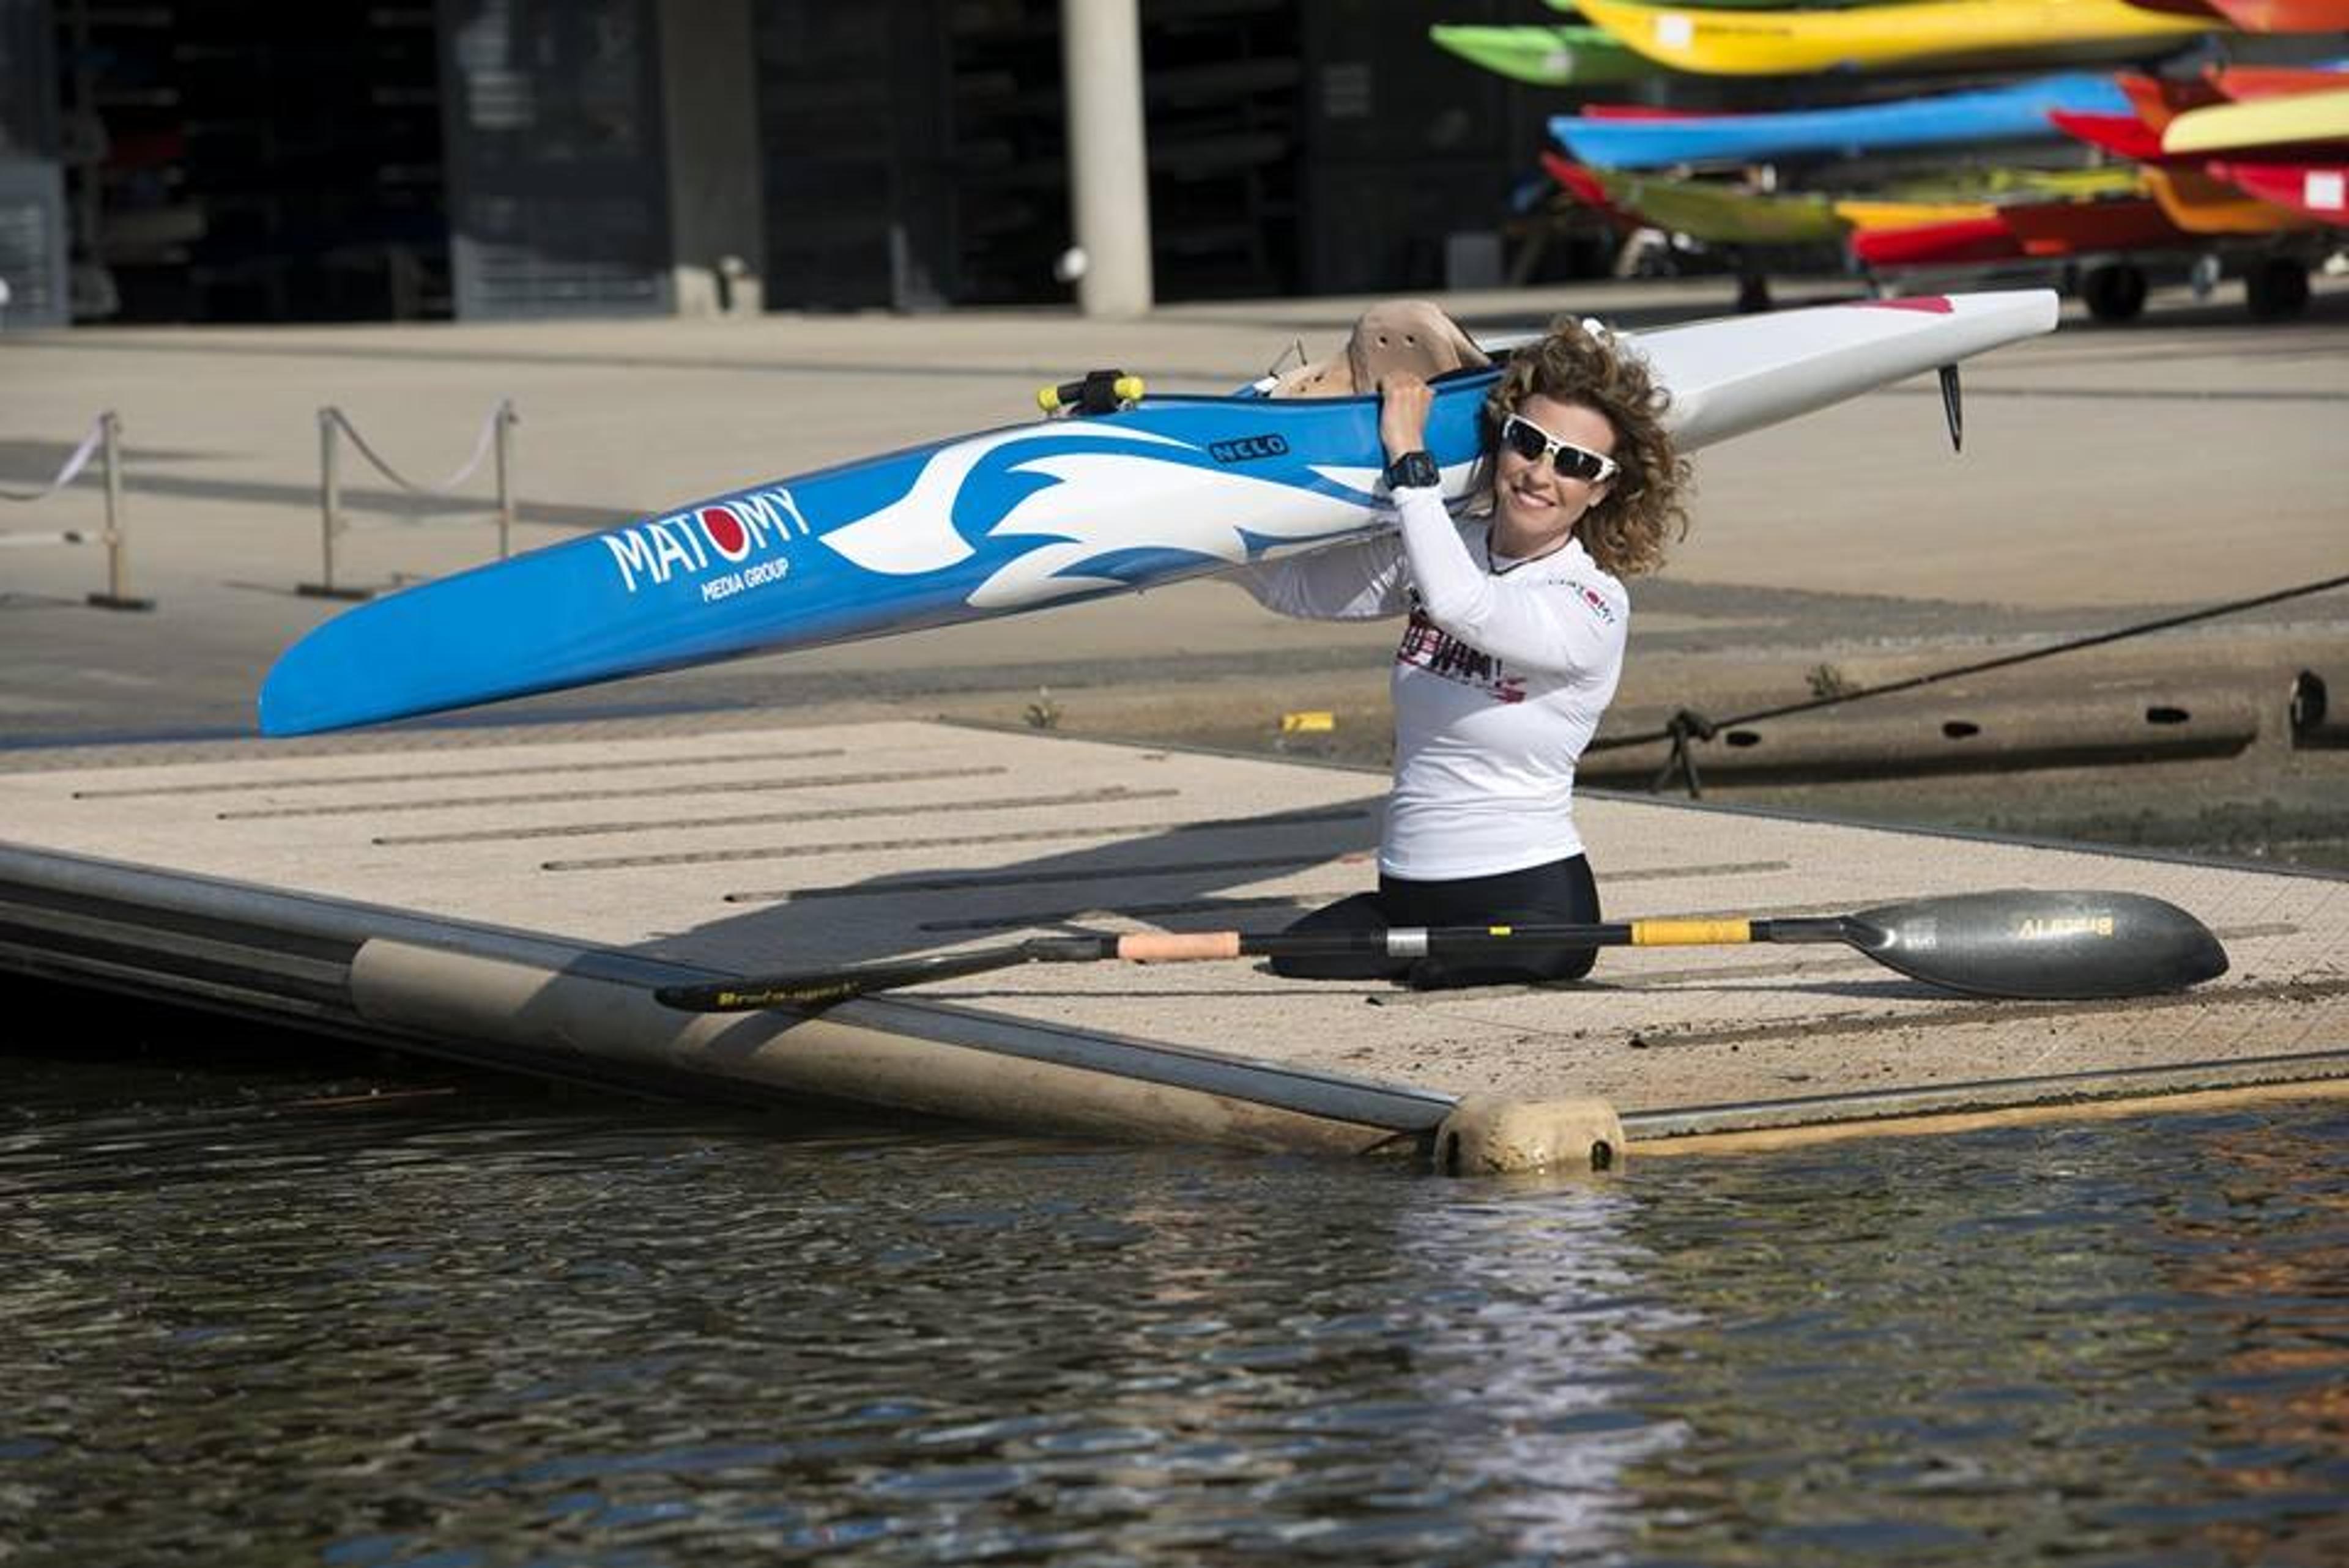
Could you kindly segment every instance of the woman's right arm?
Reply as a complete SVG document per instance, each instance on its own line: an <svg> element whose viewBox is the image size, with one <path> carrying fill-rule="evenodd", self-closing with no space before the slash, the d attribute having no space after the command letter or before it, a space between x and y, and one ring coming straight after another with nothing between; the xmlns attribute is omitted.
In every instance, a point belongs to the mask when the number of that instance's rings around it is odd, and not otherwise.
<svg viewBox="0 0 2349 1568"><path fill-rule="evenodd" d="M1328 620L1365 620L1401 614L1407 606L1407 576L1400 537L1389 531L1370 538L1315 552L1253 564L1227 576L1268 609L1292 617Z"/></svg>
<svg viewBox="0 0 2349 1568"><path fill-rule="evenodd" d="M1259 603L1279 614L1304 618L1339 620L1373 619L1400 614L1409 607L1409 575L1403 546L1396 532L1383 531L1363 541L1250 568L1234 576ZM1423 449L1425 423L1433 400L1430 387L1417 377L1397 372L1381 381L1380 435L1390 465L1406 452Z"/></svg>

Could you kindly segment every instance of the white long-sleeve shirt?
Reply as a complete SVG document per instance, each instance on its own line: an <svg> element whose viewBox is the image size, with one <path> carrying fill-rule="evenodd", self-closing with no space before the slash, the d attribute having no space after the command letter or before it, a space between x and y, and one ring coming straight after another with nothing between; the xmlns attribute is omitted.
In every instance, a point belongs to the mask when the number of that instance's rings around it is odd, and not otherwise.
<svg viewBox="0 0 2349 1568"><path fill-rule="evenodd" d="M1394 781L1382 835L1381 867L1388 874L1414 881L1449 881L1527 869L1582 852L1571 810L1574 769L1618 684L1630 610L1623 584L1596 565L1577 538L1542 558L1512 563L1488 553L1489 522L1452 519L1436 488L1398 491L1399 532L1252 568L1233 577L1268 609L1303 618L1349 620L1410 614L1391 677L1396 740Z"/></svg>

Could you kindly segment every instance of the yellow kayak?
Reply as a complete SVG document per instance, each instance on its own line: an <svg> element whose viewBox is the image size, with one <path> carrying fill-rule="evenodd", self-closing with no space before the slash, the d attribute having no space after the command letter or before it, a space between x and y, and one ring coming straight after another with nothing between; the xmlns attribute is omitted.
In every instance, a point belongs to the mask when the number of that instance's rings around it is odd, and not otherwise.
<svg viewBox="0 0 2349 1568"><path fill-rule="evenodd" d="M2227 29L2223 21L2143 10L2123 0L1923 0L1827 10L1690 10L1618 0L1577 0L1583 15L1647 57L1677 69L1713 75L1795 75L1837 69L1877 69L1985 57L2064 55Z"/></svg>
<svg viewBox="0 0 2349 1568"><path fill-rule="evenodd" d="M2165 154L2217 153L2260 147L2349 140L2349 89L2329 89L2214 105L2180 113L2164 129L2162 146Z"/></svg>
<svg viewBox="0 0 2349 1568"><path fill-rule="evenodd" d="M1836 198L1832 203L1837 215L1857 230L1908 228L1985 218L1993 215L1996 208L1988 202L1947 202L1883 200L1869 198Z"/></svg>

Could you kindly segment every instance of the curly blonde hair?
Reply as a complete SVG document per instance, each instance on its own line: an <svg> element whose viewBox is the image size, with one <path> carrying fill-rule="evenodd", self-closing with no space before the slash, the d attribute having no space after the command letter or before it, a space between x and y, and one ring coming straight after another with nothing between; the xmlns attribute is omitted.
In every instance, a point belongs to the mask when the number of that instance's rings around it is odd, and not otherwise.
<svg viewBox="0 0 2349 1568"><path fill-rule="evenodd" d="M1661 419L1670 396L1656 385L1644 360L1569 316L1559 316L1542 339L1515 352L1485 405L1488 452L1504 420L1536 395L1589 407L1607 418L1617 438L1612 455L1619 466L1607 494L1577 521L1575 533L1597 564L1613 575L1626 577L1655 571L1663 563L1668 538L1685 538L1688 523L1686 495L1692 478L1689 460L1677 454Z"/></svg>

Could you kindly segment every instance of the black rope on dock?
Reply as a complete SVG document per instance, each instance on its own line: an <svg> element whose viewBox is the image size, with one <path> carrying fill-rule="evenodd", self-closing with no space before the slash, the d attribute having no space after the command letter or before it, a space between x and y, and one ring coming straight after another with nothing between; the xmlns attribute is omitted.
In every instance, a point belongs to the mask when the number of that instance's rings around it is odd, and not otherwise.
<svg viewBox="0 0 2349 1568"><path fill-rule="evenodd" d="M1630 736L1599 738L1584 748L1588 753L1670 741L1671 753L1650 789L1658 794L1677 777L1692 799L1702 797L1694 742L1711 741L1720 732L1868 698L1920 688L1946 680L2020 665L2147 634L2349 585L2349 573L2302 585L2153 620L2021 653L1961 665L1881 685L1862 687L1715 721L1687 707L1678 708L1663 727Z"/></svg>

